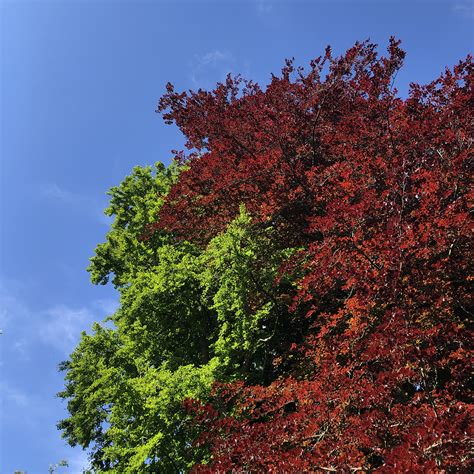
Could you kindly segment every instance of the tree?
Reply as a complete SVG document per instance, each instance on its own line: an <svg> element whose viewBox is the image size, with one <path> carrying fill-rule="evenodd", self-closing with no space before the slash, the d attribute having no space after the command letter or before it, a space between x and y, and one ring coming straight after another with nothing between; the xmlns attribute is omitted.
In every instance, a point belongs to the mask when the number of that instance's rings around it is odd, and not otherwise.
<svg viewBox="0 0 474 474"><path fill-rule="evenodd" d="M99 244L89 267L92 281L97 284L106 284L111 274L114 286L121 292L121 308L111 317L114 329L95 323L92 334L83 333L81 341L68 360L60 366L65 371L66 387L58 396L68 401L69 418L60 422L58 426L71 444L91 449L91 466L97 471L136 469L153 472L158 468L171 471L181 468L188 462L186 451L187 437L181 434L181 426L186 420L186 414L180 415L182 397L196 397L211 384L212 368L194 366L200 359L198 347L201 334L190 331L190 325L208 317L206 309L198 306L194 293L196 284L191 267L182 261L192 262L196 253L191 245L172 246L168 233L157 233L146 242L141 238L147 224L153 221L167 191L179 171L175 167L165 168L161 163L154 167L134 168L132 175L110 191L111 201L105 213L115 218L105 243ZM181 313L188 316L189 328L178 324ZM181 298L173 292L181 288L183 292Z"/></svg>
<svg viewBox="0 0 474 474"><path fill-rule="evenodd" d="M180 152L172 168L138 169L111 193L110 214L116 217L105 243L99 245L90 268L94 283L106 283L110 274L121 295L121 306L113 318L115 329L95 325L93 334L86 335L64 366L67 387L60 395L67 400L70 417L59 424L69 442L92 447L93 467L100 470L228 472L234 470L306 472L373 470L384 472L464 471L469 469L468 428L473 405L468 391L471 333L469 200L472 196L468 173L472 158L472 57L468 57L428 86L412 85L407 99L398 98L393 82L405 56L397 41L391 38L387 56L378 56L375 44L358 42L341 57L334 57L329 48L305 70L288 61L279 76L273 76L267 88L231 75L212 91L176 92L170 84L158 107L167 122L176 124L187 138L188 153Z"/></svg>
<svg viewBox="0 0 474 474"><path fill-rule="evenodd" d="M170 230L184 238L204 243L220 232L234 216L239 203L244 203L256 223L272 226L274 243L298 249L287 262L298 289L290 308L298 325L303 313L308 322L299 343L275 355L274 365L284 364L283 374L270 385L229 385L216 387L214 403L195 408L203 433L197 445L211 446L212 462L196 471L232 470L333 471L366 470L424 472L437 469L468 470L467 427L473 404L468 394L468 355L472 348L467 323L472 314L469 289L470 222L468 201L472 194L468 171L472 158L472 57L468 58L427 86L412 85L408 99L398 98L392 84L405 54L392 38L386 57L378 57L374 44L358 43L339 59L330 52L312 62L307 72L288 61L280 76L274 76L265 91L253 83L230 77L211 92L176 93L171 85L158 106L168 121L176 123L188 138L188 168L170 192L154 228Z"/></svg>
<svg viewBox="0 0 474 474"><path fill-rule="evenodd" d="M110 318L115 327L94 324L91 334L83 333L79 344L61 368L65 372L66 388L58 396L68 401L69 418L61 421L58 426L70 444L90 448L92 467L98 472L113 470L152 472L174 472L188 469L197 462L206 459L206 449L198 450L191 445L197 433L182 403L187 398L206 400L214 380L230 381L243 378L257 381L274 377L270 361L278 346L289 343L288 334L281 333L282 307L275 294L287 283L284 279L275 289L273 284L280 263L289 253L272 245L271 228L254 229L244 207L225 232L213 239L205 249L186 241L176 241L171 233L165 231L148 234L147 227L154 219L179 171L174 165L167 169L158 163L153 171L151 167L138 168L118 186L110 190L111 204L105 212L115 218L105 243L99 244L89 267L93 283L106 284L110 277L120 293L120 309ZM281 321L272 317L277 312Z"/></svg>

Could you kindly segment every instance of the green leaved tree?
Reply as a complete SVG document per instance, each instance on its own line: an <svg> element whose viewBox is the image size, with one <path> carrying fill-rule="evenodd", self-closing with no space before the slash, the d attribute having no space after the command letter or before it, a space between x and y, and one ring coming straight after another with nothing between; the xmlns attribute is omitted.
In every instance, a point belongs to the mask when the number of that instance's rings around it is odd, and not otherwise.
<svg viewBox="0 0 474 474"><path fill-rule="evenodd" d="M159 163L154 167L137 168L118 186L110 189L110 204L105 213L115 218L104 242L98 245L89 268L93 284L106 284L110 280L120 294L120 308L109 318L114 325L96 323L89 334L84 332L78 345L68 360L59 365L65 373L65 389L58 395L67 402L69 416L57 425L69 443L89 450L92 468L97 472L181 472L189 470L196 462L206 462L206 452L192 444L197 434L183 405L184 399L191 398L204 401L210 396L212 383L241 379L253 382L267 383L277 375L271 361L279 348L290 341L286 324L289 317L285 301L277 296L291 291L291 282L283 277L275 283L280 265L293 250L275 247L272 228L254 224L244 207L224 232L213 239L204 248L183 240L177 240L171 233L163 231L147 235L148 226L155 221L168 191L179 176L180 168L174 164L167 168Z"/></svg>

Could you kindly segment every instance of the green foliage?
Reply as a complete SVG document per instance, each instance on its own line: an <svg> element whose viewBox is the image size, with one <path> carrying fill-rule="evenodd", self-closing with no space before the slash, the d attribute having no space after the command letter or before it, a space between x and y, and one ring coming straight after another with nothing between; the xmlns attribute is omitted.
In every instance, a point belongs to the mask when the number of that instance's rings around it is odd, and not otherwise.
<svg viewBox="0 0 474 474"><path fill-rule="evenodd" d="M132 175L110 191L111 202L105 213L116 217L104 243L99 244L89 266L92 282L105 285L112 274L114 286L120 291L120 308L111 318L114 328L95 323L90 334L83 333L80 342L70 357L60 368L65 371L65 389L58 395L68 402L69 417L58 424L68 442L89 449L95 472L171 472L186 471L197 462L205 461L206 453L191 444L197 435L182 404L186 397L206 401L209 396L213 382L240 379L267 382L274 376L270 362L277 348L286 341L285 322L288 318L285 303L277 297L289 283L284 278L275 283L280 265L292 252L288 249L279 249L274 247L271 227L254 225L244 206L234 221L204 249L185 241L178 241L170 234L162 231L147 239L142 238L149 224L154 220L172 183L180 170L174 165L167 169L158 163L153 171L150 167L134 169Z"/></svg>
<svg viewBox="0 0 474 474"><path fill-rule="evenodd" d="M208 392L213 380L214 360L202 367L191 365L182 366L175 370L170 370L165 362L160 368L151 367L144 358L133 358L132 342L120 337L120 332L95 324L92 335L83 334L81 342L72 355L70 361L63 366L66 371L66 390L58 395L69 400L68 407L71 417L58 424L70 442L87 447L94 442L92 465L99 472L114 469L149 472L156 472L156 468L173 471L175 465L182 469L195 459L190 450L190 433L185 429L187 416L182 407L182 401L186 398L203 398Z"/></svg>
<svg viewBox="0 0 474 474"><path fill-rule="evenodd" d="M117 316L117 322L134 344L137 352L156 367L166 361L170 367L175 368L184 364L203 364L209 362L209 345L215 323L215 316L200 302L199 259L198 249L184 243L177 245L164 245L156 251L158 264L149 271L139 271L130 286L122 291L121 310Z"/></svg>
<svg viewBox="0 0 474 474"><path fill-rule="evenodd" d="M152 245L141 238L146 231L148 225L155 221L156 216L171 185L176 181L178 174L178 168L174 163L167 168L159 162L153 167L135 167L131 175L126 177L120 185L111 189L107 194L111 197L109 207L104 211L107 216L115 216L111 229L107 236L106 242L98 245L94 256L88 269L91 274L91 281L96 284L106 284L113 273L112 281L115 287L120 287L129 283L137 271L152 267L158 261L155 251L168 236L163 233L156 232L151 237Z"/></svg>
<svg viewBox="0 0 474 474"><path fill-rule="evenodd" d="M276 297L282 292L275 284L277 273L282 262L291 255L292 249L276 249L272 239L273 227L259 228L251 225L251 218L242 205L240 215L230 224L225 232L213 239L201 257L203 271L199 277L204 290L203 294L210 307L216 311L218 322L218 337L213 347L217 356L232 375L246 378L253 377L261 378L269 368L270 352L278 338L278 332L282 322L278 319L287 317L286 305Z"/></svg>

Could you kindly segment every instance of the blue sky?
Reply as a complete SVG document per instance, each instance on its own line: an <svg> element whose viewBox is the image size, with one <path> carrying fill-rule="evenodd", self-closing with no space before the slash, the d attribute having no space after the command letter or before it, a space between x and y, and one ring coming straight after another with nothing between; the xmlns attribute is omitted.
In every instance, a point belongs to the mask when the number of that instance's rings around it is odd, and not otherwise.
<svg viewBox="0 0 474 474"><path fill-rule="evenodd" d="M77 342L81 330L87 330L95 320L100 320L115 310L118 297L112 288L91 286L85 269L96 245L104 239L109 221L102 212L107 202L106 191L121 181L135 165L152 164L158 160L168 163L171 149L182 148L183 140L175 128L165 125L154 110L168 80L180 88L209 87L232 71L266 84L272 72L279 72L285 57L294 57L300 65L321 54L328 43L338 55L355 42L369 37L384 49L391 34L402 39L407 56L404 69L399 73L396 85L403 95L411 81L426 83L473 50L474 5L472 0L279 1L275 0L221 1L115 1L111 0L43 1L0 1L1 26L0 75L0 123L0 328L4 330L0 338L0 474L22 469L31 474L47 472L49 464L66 458L70 463L69 473L79 472L88 463L83 451L66 446L54 424L65 415L65 406L54 396L62 387L62 375L57 373L57 364L66 358Z"/></svg>

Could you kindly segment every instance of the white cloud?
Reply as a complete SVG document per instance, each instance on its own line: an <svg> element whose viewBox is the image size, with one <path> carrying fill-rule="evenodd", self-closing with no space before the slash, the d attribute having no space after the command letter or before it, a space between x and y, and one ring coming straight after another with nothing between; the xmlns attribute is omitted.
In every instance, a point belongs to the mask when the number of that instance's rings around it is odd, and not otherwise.
<svg viewBox="0 0 474 474"><path fill-rule="evenodd" d="M56 372L57 363L67 357L80 339L81 331L85 330L89 331L93 322L102 320L116 305L112 299L103 299L90 302L86 305L77 307L60 304L40 307L28 298L30 285L0 276L0 304L3 333L0 338L0 437L19 426L26 432L26 442L31 442L35 436L42 446L48 446L53 455L50 461L69 460L69 467L63 471L72 474L82 473L89 465L86 452L68 447L59 438L59 434L55 428L55 422L66 415L64 409L60 410L59 403L53 395L64 387L61 375ZM36 385L39 379L43 381L40 387Z"/></svg>
<svg viewBox="0 0 474 474"><path fill-rule="evenodd" d="M13 386L7 385L4 381L0 385L2 401L4 404L8 405L11 403L19 407L25 407L30 404L30 400L27 394Z"/></svg>
<svg viewBox="0 0 474 474"><path fill-rule="evenodd" d="M42 196L68 206L68 208L80 212L85 213L106 225L110 225L111 221L110 217L105 215L103 211L107 205L105 198L102 201L95 196L86 195L72 192L62 187L55 183L49 183L41 185L40 192Z"/></svg>
<svg viewBox="0 0 474 474"><path fill-rule="evenodd" d="M228 53L224 53L218 50L214 50L216 51L209 52L205 54L202 56L195 56L198 60L199 65L204 67L205 66L210 65L208 64L215 65L221 61L228 61L231 57Z"/></svg>
<svg viewBox="0 0 474 474"><path fill-rule="evenodd" d="M78 194L73 193L62 188L58 185L54 183L42 185L41 191L44 196L52 198L63 202L67 204L72 204L81 203L88 200L87 198Z"/></svg>
<svg viewBox="0 0 474 474"><path fill-rule="evenodd" d="M43 342L61 351L68 355L74 348L80 337L81 332L89 329L92 324L96 319L96 315L86 308L74 309L64 305L60 305L52 308L44 312L41 318L41 324L39 328L39 336Z"/></svg>
<svg viewBox="0 0 474 474"><path fill-rule="evenodd" d="M109 299L101 299L93 302L93 307L104 313L105 316L110 316L116 312L119 306L119 302L117 300Z"/></svg>
<svg viewBox="0 0 474 474"><path fill-rule="evenodd" d="M453 9L455 12L465 17L470 19L474 19L474 0L464 0L466 1L457 2L454 4Z"/></svg>
<svg viewBox="0 0 474 474"><path fill-rule="evenodd" d="M74 452L67 457L69 467L70 468L66 470L71 474L77 474L81 473L85 470L90 469L90 463L88 457L87 451L85 451L77 447Z"/></svg>
<svg viewBox="0 0 474 474"><path fill-rule="evenodd" d="M113 314L118 308L118 301L111 299L101 299L92 301L88 305L80 307L74 307L63 304L59 304L43 309L33 309L23 301L26 289L18 290L18 285L0 277L0 329L2 333L0 337L0 348L5 350L0 353L3 359L9 352L9 357L14 357L27 362L34 356L34 352L40 350L37 344L46 345L60 352L64 355L69 355L79 340L82 331L90 331L92 324L96 321L102 321L105 317ZM4 362L0 360L0 366Z"/></svg>
<svg viewBox="0 0 474 474"><path fill-rule="evenodd" d="M267 14L271 11L273 7L270 2L269 0L255 0L256 8L257 8L257 12L262 15Z"/></svg>
<svg viewBox="0 0 474 474"><path fill-rule="evenodd" d="M13 321L21 319L28 314L28 310L15 295L17 293L19 285L15 282L5 281L5 279L0 279L0 329L5 333L8 329Z"/></svg>
<svg viewBox="0 0 474 474"><path fill-rule="evenodd" d="M25 361L30 360L30 357L28 351L28 342L26 338L22 337L14 342L12 346L13 351L14 351L21 360Z"/></svg>
<svg viewBox="0 0 474 474"><path fill-rule="evenodd" d="M232 73L235 65L235 59L231 53L227 51L222 51L217 49L200 55L195 55L191 63L191 81L195 87L210 88L217 82L220 82L224 80L228 73Z"/></svg>
<svg viewBox="0 0 474 474"><path fill-rule="evenodd" d="M8 325L11 319L11 315L8 310L8 306L6 299L5 295L0 294L0 328L3 332Z"/></svg>
<svg viewBox="0 0 474 474"><path fill-rule="evenodd" d="M7 380L2 378L0 385L0 427L4 427L8 427L11 423L15 423L21 426L27 431L35 429L38 425L38 420L35 416L31 416L32 413L44 413L44 404L35 393L30 392L24 387L19 387L18 384L23 385L22 379L16 380ZM0 435L3 430L0 428Z"/></svg>

